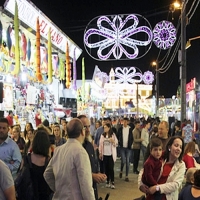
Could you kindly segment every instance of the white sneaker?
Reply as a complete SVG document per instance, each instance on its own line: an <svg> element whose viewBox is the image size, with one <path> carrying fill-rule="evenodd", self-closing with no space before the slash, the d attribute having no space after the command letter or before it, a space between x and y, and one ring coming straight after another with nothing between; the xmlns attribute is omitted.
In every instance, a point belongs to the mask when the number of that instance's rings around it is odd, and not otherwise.
<svg viewBox="0 0 200 200"><path fill-rule="evenodd" d="M115 189L115 185L113 183L111 186L111 189Z"/></svg>
<svg viewBox="0 0 200 200"><path fill-rule="evenodd" d="M104 187L109 188L111 187L110 183L106 183L106 186Z"/></svg>

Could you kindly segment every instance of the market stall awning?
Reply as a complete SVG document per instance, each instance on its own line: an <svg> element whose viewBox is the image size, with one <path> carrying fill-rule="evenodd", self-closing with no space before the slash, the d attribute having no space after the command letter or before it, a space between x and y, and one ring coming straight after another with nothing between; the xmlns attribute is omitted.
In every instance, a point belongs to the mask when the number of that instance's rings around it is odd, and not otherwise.
<svg viewBox="0 0 200 200"><path fill-rule="evenodd" d="M51 31L52 43L54 47L55 47L64 54L66 51L66 45L68 41L69 49L69 56L74 59L74 51L75 49L76 61L82 53L82 49L78 46L64 33L46 16L30 1L26 0L16 0L18 5L19 15L19 20L28 26L26 27L35 31L36 31L36 21L39 16L40 26L40 32L41 36L47 40L48 40L48 34L49 28ZM6 0L6 1L3 8L14 16L15 10L15 0Z"/></svg>

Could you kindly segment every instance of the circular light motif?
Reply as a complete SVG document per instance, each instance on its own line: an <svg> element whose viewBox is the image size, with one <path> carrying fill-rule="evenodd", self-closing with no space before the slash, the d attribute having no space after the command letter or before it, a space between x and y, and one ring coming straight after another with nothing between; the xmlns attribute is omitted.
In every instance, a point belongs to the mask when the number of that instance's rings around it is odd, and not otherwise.
<svg viewBox="0 0 200 200"><path fill-rule="evenodd" d="M154 76L152 72L150 71L146 71L143 76L143 79L144 83L149 85L150 83L151 85L154 80Z"/></svg>
<svg viewBox="0 0 200 200"><path fill-rule="evenodd" d="M161 49L165 50L171 48L174 44L176 40L176 29L172 23L168 21L162 21L158 23L157 23L153 31L153 41L156 46Z"/></svg>

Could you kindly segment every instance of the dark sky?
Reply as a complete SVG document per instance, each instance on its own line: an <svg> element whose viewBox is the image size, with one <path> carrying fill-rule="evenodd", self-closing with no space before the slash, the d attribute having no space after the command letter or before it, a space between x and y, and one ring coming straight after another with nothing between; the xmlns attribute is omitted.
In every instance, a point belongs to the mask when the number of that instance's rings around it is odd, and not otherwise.
<svg viewBox="0 0 200 200"><path fill-rule="evenodd" d="M170 20L176 28L178 19L180 15L180 11L175 11L173 14L169 12L169 6L172 0L97 0L32 0L33 3L47 16L81 48L82 48L83 52L79 59L77 60L78 78L81 79L81 58L85 56L86 76L87 79L91 79L95 65L98 65L101 70L108 73L112 67L119 67L134 66L140 68L143 73L148 70L152 70L151 62L156 59L159 53L159 49L153 44L149 52L143 57L137 60L119 61L96 61L89 56L85 50L83 43L83 37L84 31L88 23L95 17L100 15L123 14L128 14L133 13L142 15L147 18L153 29L154 25L162 20ZM175 94L176 94L177 88L180 84L179 75L179 71L178 56L176 55L174 60L169 69L166 73L160 75L160 95L164 95L166 97L170 97ZM198 81L200 81L200 39L192 42L192 46L187 51L187 82L196 76ZM196 11L187 27L187 39L200 35L200 5ZM159 59L160 60L166 55L167 51L161 51ZM172 49L171 53L166 63L170 60L174 50ZM189 11L191 5L187 4L187 11ZM180 32L180 28L177 35L179 38Z"/></svg>

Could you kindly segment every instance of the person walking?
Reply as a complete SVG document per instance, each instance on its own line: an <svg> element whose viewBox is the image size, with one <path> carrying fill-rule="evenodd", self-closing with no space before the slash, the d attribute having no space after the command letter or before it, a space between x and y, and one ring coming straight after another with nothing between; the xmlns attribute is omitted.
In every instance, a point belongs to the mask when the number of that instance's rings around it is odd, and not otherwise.
<svg viewBox="0 0 200 200"><path fill-rule="evenodd" d="M92 186L92 176L91 167L88 155L86 151L82 145L85 139L85 128L80 120L74 117L67 125L67 132L69 137L66 143L55 149L54 154L47 167L44 173L44 177L46 181L54 193L53 200L58 200L62 199L69 200L95 200L94 192Z"/></svg>
<svg viewBox="0 0 200 200"><path fill-rule="evenodd" d="M128 118L124 118L123 122L123 126L119 128L118 133L118 139L120 147L121 161L121 170L119 176L121 179L122 177L123 169L126 162L126 174L125 181L128 182L129 182L128 174L129 172L130 160L131 152L131 148L133 141L133 136L131 127L128 124Z"/></svg>

